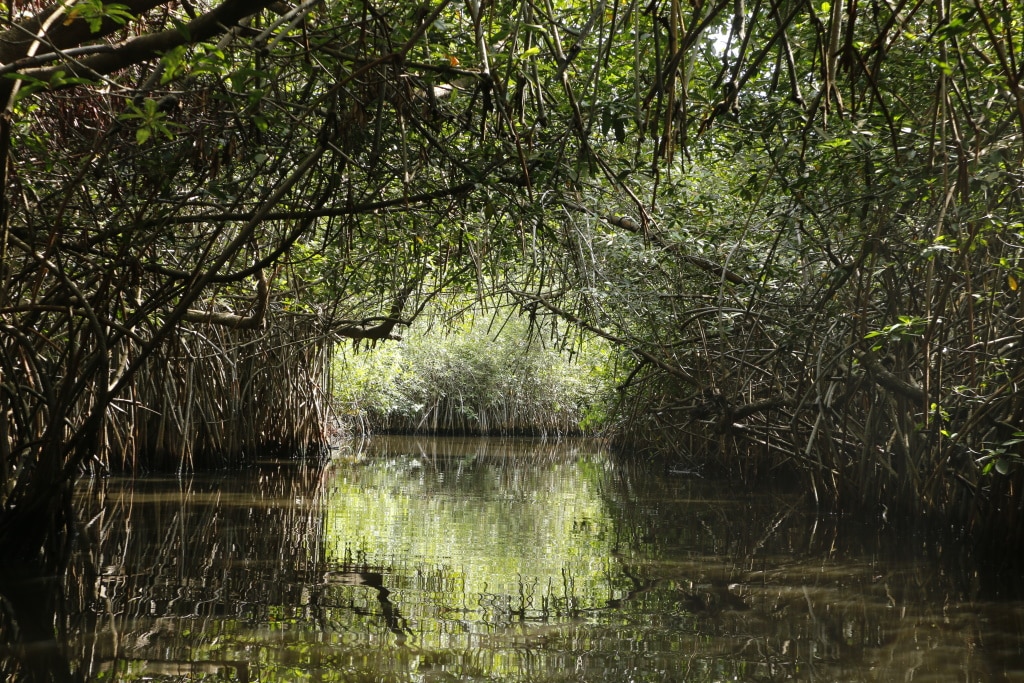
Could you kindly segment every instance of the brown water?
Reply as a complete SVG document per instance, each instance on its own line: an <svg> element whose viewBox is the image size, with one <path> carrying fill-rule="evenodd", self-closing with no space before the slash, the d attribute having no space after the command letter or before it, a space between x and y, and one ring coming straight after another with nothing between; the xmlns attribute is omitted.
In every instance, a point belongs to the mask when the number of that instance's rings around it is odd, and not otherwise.
<svg viewBox="0 0 1024 683"><path fill-rule="evenodd" d="M660 681L1024 681L1024 609L1018 581L992 580L954 546L895 538L880 518L860 527L810 515L790 497L744 495L691 476L615 466L591 443L385 438L338 458L325 469L268 464L258 471L211 476L107 481L98 499L84 493L80 503L98 577L80 570L68 596L66 657L54 657L54 668L90 681Z"/></svg>

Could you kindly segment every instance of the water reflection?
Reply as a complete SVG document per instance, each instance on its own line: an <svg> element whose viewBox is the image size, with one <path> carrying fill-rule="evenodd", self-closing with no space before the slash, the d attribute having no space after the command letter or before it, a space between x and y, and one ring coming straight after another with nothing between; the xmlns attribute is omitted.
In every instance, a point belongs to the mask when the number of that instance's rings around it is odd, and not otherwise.
<svg viewBox="0 0 1024 683"><path fill-rule="evenodd" d="M339 458L326 469L269 466L257 472L180 480L108 481L99 500L84 495L80 502L98 576L77 575L79 590L99 597L80 601L65 615L72 672L87 680L233 681L818 681L1024 681L1024 602L983 599L991 585L953 548L892 539L889 530L874 525L856 530L804 514L791 497L739 495L712 482L613 466L592 444L515 441L382 439Z"/></svg>
<svg viewBox="0 0 1024 683"><path fill-rule="evenodd" d="M430 451L392 452L354 469L339 472L327 495L326 554L327 562L384 568L396 582L395 589L408 589L408 609L431 614L430 624L433 629L447 620L433 617L457 614L463 628L473 625L572 617L623 597L612 578L617 546L612 519L601 495L605 471L600 463L560 449L558 459L543 457L542 448L551 449L551 444L535 444L534 452L523 449L518 458L510 458L507 451L457 450L461 442L434 442ZM424 633L420 642L427 647L441 646L442 640Z"/></svg>

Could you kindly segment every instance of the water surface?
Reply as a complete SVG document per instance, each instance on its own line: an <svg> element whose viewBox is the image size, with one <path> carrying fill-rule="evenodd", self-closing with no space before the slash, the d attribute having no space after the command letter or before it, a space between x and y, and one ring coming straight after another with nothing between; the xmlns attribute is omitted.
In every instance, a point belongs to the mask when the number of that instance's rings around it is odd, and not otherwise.
<svg viewBox="0 0 1024 683"><path fill-rule="evenodd" d="M895 537L881 519L854 526L809 514L795 497L744 494L692 476L616 466L593 443L383 438L339 455L326 469L270 463L256 471L198 477L112 480L80 501L98 577L81 576L80 594L68 617L68 668L91 681L835 681L1024 681L1024 605L1012 586L994 585L957 547Z"/></svg>

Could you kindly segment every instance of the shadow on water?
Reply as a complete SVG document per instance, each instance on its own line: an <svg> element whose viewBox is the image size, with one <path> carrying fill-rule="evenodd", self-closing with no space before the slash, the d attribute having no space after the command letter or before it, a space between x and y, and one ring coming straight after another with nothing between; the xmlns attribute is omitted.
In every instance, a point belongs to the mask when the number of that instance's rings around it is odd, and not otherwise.
<svg viewBox="0 0 1024 683"><path fill-rule="evenodd" d="M80 680L66 654L64 646L55 636L54 624L57 616L62 610L62 606L57 604L62 594L62 582L55 576L29 576L18 567L4 566L0 571L0 680L20 680L38 682L68 683Z"/></svg>
<svg viewBox="0 0 1024 683"><path fill-rule="evenodd" d="M72 569L61 593L42 580L5 603L0 629L9 640L15 628L47 631L37 658L21 646L6 646L0 660L7 676L38 680L201 681L818 681L1024 681L1024 613L1019 576L996 585L953 543L896 535L878 519L866 524L809 515L796 497L740 493L723 484L613 464L594 443L391 437L344 451L326 468L269 465L261 470L182 479L152 478L98 482L78 498L87 555L71 566L95 566L96 574ZM52 600L61 594L64 609L14 623L32 601ZM67 643L52 642L54 614Z"/></svg>

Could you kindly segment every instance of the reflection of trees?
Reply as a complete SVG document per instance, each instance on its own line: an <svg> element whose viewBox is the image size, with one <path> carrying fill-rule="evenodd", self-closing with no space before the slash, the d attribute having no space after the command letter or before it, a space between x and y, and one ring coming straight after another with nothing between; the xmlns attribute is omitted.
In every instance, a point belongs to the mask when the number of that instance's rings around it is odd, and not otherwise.
<svg viewBox="0 0 1024 683"><path fill-rule="evenodd" d="M390 591L384 584L384 575L380 572L362 570L355 568L344 567L339 571L329 571L325 576L325 583L342 585L365 586L374 590L376 594L376 599L380 606L382 616L387 627L395 636L395 642L400 645L406 644L407 636L407 628L404 621L395 605L390 599Z"/></svg>
<svg viewBox="0 0 1024 683"><path fill-rule="evenodd" d="M386 565L401 557L423 558L407 576L429 578L434 564L443 565L445 589L432 592L432 599L450 614L462 610L469 631L516 621L572 618L620 597L611 584L611 538L606 533L609 523L599 495L604 470L594 460L595 444L580 442L570 445L539 441L432 439L390 439L390 455L375 457L344 471L334 483L328 511L328 555L342 562L356 555L376 565ZM412 595L421 595L428 586L408 577L406 587Z"/></svg>
<svg viewBox="0 0 1024 683"><path fill-rule="evenodd" d="M672 649L692 652L689 680L708 680L736 674L747 680L816 679L863 680L868 669L877 673L873 680L901 680L912 673L986 680L991 671L1019 670L1024 657L977 648L988 632L1024 634L1024 620L1005 625L1006 611L983 599L979 569L955 539L899 533L887 526L805 514L795 509L790 498L770 494L752 495L730 490L727 483L651 474L626 467L616 469L605 492L624 561L651 588L624 607L624 612L647 616L631 622L632 634L619 634L641 640L670 666ZM988 625L998 611L1003 615L1003 630Z"/></svg>
<svg viewBox="0 0 1024 683"><path fill-rule="evenodd" d="M875 527L860 535L835 520L815 519L790 510L786 497L733 495L721 484L605 465L571 450L566 458L460 452L448 443L422 452L406 449L322 470L283 469L213 478L101 483L96 502L82 501L80 512L91 555L72 564L61 625L71 634L70 662L40 670L35 679L208 680L396 680L608 681L659 680L655 672L686 671L685 680L862 680L870 667L880 680L902 680L905 672L973 680L1020 666L1021 615L994 602L974 603L978 588L960 580L974 570L967 559L957 568L947 561L956 545L933 545L935 556L922 558L923 540L889 539ZM549 582L542 565L513 565L534 530L562 534L547 546L559 560ZM3 680L26 673L25 661L0 652ZM489 560L469 567L459 560L472 542ZM404 510L393 528L379 523L385 510ZM410 538L430 530L436 543L416 546ZM9 612L0 609L0 628L10 629ZM436 525L415 526L433 513ZM484 545L482 539L497 534L499 543ZM93 564L98 576L78 569Z"/></svg>
<svg viewBox="0 0 1024 683"><path fill-rule="evenodd" d="M97 501L86 496L90 560L100 570L94 584L100 612L94 622L83 614L71 615L72 630L82 635L72 646L87 673L149 671L189 673L225 669L244 679L246 654L211 653L209 642L217 638L234 639L253 623L265 622L274 614L302 608L304 586L315 580L321 560L323 525L322 510L317 495L323 470L314 466L290 466L274 471L239 472L229 477L113 482L102 487ZM77 591L87 593L86 577L78 577Z"/></svg>

